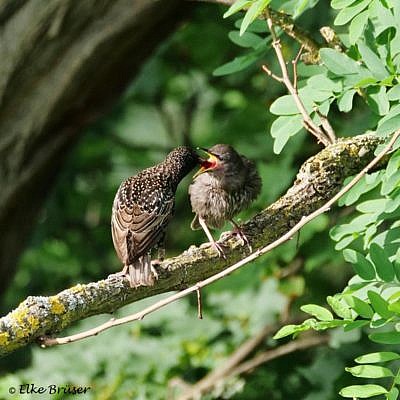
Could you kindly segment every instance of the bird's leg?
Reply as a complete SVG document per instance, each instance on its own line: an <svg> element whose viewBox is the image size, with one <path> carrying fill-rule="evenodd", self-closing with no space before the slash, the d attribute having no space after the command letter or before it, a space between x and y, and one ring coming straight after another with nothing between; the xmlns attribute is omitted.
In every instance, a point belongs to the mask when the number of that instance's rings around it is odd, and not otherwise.
<svg viewBox="0 0 400 400"><path fill-rule="evenodd" d="M151 260L150 256L150 252L149 254L148 260L149 262L150 270L153 275L155 280L158 280L158 273L154 266L154 265L158 265L160 264L162 260L156 259L158 260Z"/></svg>
<svg viewBox="0 0 400 400"><path fill-rule="evenodd" d="M205 220L201 217L199 216L198 218L199 222L207 237L212 246L215 248L219 255L219 256L224 258L225 260L226 258L226 257L223 250L222 245L216 242L212 236L206 224Z"/></svg>
<svg viewBox="0 0 400 400"><path fill-rule="evenodd" d="M122 270L116 273L115 274L115 275L124 277L128 277L128 272L129 266L125 264L126 265L124 265Z"/></svg>
<svg viewBox="0 0 400 400"><path fill-rule="evenodd" d="M152 266L152 270L154 273L154 266L156 265L160 265L163 260L164 260L165 256L165 232L160 239L155 247L156 247L157 251L157 259L155 259L151 261Z"/></svg>
<svg viewBox="0 0 400 400"><path fill-rule="evenodd" d="M247 237L244 233L242 229L239 224L237 224L232 218L230 221L232 224L234 228L232 232L232 233L236 235L240 238L242 246L247 245L251 253L253 250L252 251L252 247Z"/></svg>

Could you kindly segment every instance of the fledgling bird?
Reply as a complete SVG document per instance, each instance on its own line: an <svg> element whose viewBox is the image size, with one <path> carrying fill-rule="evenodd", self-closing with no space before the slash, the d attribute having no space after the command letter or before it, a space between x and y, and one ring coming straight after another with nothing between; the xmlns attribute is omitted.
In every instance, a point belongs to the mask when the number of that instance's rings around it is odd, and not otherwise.
<svg viewBox="0 0 400 400"><path fill-rule="evenodd" d="M194 177L194 181L189 187L190 200L193 212L196 214L191 225L192 230L203 228L209 240L216 249L220 256L224 256L223 247L214 240L208 228L221 228L227 220L234 225L234 232L239 234L243 242L249 244L248 240L237 223L232 219L236 215L246 209L259 194L261 190L261 180L254 163L242 155L238 154L232 146L225 144L217 144L209 149L200 149L207 153L208 159L201 162L201 167Z"/></svg>
<svg viewBox="0 0 400 400"><path fill-rule="evenodd" d="M175 194L178 184L201 160L195 151L188 147L181 146L175 149L169 153L163 162L152 167L146 169L122 182L116 194L112 208L111 227L113 243L117 254L124 266L122 273L127 276L131 287L150 286L154 284L154 278L157 278L157 274L151 263L151 250L156 247L160 250L163 246L166 228L174 212Z"/></svg>

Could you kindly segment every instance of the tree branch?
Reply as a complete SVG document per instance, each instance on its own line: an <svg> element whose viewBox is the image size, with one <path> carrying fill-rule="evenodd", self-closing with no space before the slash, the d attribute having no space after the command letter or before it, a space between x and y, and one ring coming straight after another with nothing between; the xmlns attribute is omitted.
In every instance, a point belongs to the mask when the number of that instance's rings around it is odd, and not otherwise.
<svg viewBox="0 0 400 400"><path fill-rule="evenodd" d="M192 246L179 256L165 260L159 268L159 279L154 287L142 287L132 290L120 275L111 275L104 280L84 285L79 284L56 295L48 297L38 296L30 296L14 310L0 320L0 355L5 355L45 335L53 334L66 328L74 322L96 314L110 313L125 305L150 296L174 290L183 290L222 271L245 257L248 247L242 247L235 238L225 239L227 260L219 258L215 250L206 244L199 247ZM245 232L253 248L260 249L285 234L304 217L311 214L338 193L345 178L358 172L374 158L373 154L376 147L383 140L373 135L361 135L356 137L344 139L326 148L305 162L298 173L296 181L284 196L257 215L243 226ZM199 287L193 286L193 292Z"/></svg>

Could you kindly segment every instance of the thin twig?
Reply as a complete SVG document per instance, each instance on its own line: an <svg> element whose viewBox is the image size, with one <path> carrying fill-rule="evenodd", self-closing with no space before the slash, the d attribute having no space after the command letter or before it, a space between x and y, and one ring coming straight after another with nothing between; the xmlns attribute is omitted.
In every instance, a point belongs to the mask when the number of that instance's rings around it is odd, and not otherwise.
<svg viewBox="0 0 400 400"><path fill-rule="evenodd" d="M297 65L302 53L303 49L304 49L304 45L301 45L301 46L294 60L292 60L293 74L293 86L296 92L297 94L298 92L297 83L298 79L297 70Z"/></svg>
<svg viewBox="0 0 400 400"><path fill-rule="evenodd" d="M203 319L202 310L202 300L201 291L200 289L196 291L197 295L197 299L198 313L198 319Z"/></svg>
<svg viewBox="0 0 400 400"><path fill-rule="evenodd" d="M281 77L275 74L264 64L263 66L262 64L262 69L271 77L275 80L281 83L284 83L284 79Z"/></svg>
<svg viewBox="0 0 400 400"><path fill-rule="evenodd" d="M316 113L319 117L321 122L322 127L325 133L326 133L332 142L336 141L336 136L334 132L334 130L329 121L327 117L321 113L318 107L319 106L314 106L313 108Z"/></svg>
<svg viewBox="0 0 400 400"><path fill-rule="evenodd" d="M316 336L308 337L294 341L288 343L270 350L264 352L259 354L252 359L241 364L231 372L231 376L235 376L251 372L257 367L262 364L296 351L303 350L308 348L317 346L328 343L330 337L326 335Z"/></svg>
<svg viewBox="0 0 400 400"><path fill-rule="evenodd" d="M386 153L390 151L395 141L400 135L400 128L393 135L386 147L359 173L344 187L326 203L315 211L307 216L302 218L294 227L275 241L264 247L255 251L255 252L229 267L218 273L190 287L159 301L137 313L118 319L110 320L103 324L90 330L66 337L58 338L42 337L38 340L43 347L55 345L66 344L96 335L112 327L142 319L147 315L192 293L228 275L292 238L294 234L310 221L329 210L336 201L347 192L373 167L383 158Z"/></svg>
<svg viewBox="0 0 400 400"><path fill-rule="evenodd" d="M268 7L265 12L267 17L267 24L272 36L272 47L274 48L280 67L282 73L282 77L279 77L274 74L265 65L262 70L266 71L269 76L284 84L292 96L297 108L301 114L303 118L305 128L318 139L318 141L327 146L335 142L323 129L315 124L309 115L297 91L297 69L296 72L296 81L294 85L289 76L287 65L283 55L280 41L276 33L273 21L271 17ZM293 62L298 62L300 55L298 54Z"/></svg>

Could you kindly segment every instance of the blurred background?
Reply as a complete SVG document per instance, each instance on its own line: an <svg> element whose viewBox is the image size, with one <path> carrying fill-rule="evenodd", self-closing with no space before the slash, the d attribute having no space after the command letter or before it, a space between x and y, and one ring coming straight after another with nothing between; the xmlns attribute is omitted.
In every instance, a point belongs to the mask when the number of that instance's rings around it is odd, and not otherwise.
<svg viewBox="0 0 400 400"><path fill-rule="evenodd" d="M224 7L203 3L188 5L171 27L173 31L152 45L145 63L133 74L127 87L87 124L69 151L40 210L34 219L23 250L2 294L0 306L3 316L28 296L54 294L74 284L99 280L121 269L112 245L110 230L110 211L114 195L121 181L142 169L161 161L169 150L177 145L210 146L216 143L228 143L256 162L263 181L262 194L249 210L239 216L243 222L274 201L289 188L302 162L320 149L309 134L296 135L279 155L274 155L269 129L274 117L267 110L275 98L285 93L284 88L261 72L260 61L235 74L221 77L213 73L218 67L242 54L243 50L229 40L228 33L235 29L235 18L223 19ZM198 321L195 298L186 298L146 317L144 321L115 328L96 337L65 346L43 350L33 344L0 361L0 393L6 393L6 388L25 382L34 382L39 385L58 384L86 385L92 388L84 399L164 399L219 367L238 346L265 326L295 315L290 311L307 302L323 303L326 296L341 289L350 275L328 234L329 228L340 216L338 210L317 219L301 231L298 250L294 240L232 275L205 289L203 295L204 319ZM213 394L213 398L259 399L268 394L270 399L333 399L332 393L345 382L344 364L359 350L360 343L347 343L338 350L323 348L294 353L261 366L245 375L229 380ZM192 244L198 245L206 240L203 232L189 230L192 217L187 194L189 176L178 188L176 214L168 229L167 240L167 256L177 255ZM325 1L300 16L299 24L317 35L319 27L333 20ZM368 120L361 102L356 104L350 118L332 119L339 136L351 133L350 122L360 133ZM76 324L62 335L82 331L107 320L109 316L97 316ZM117 316L126 315L156 301L153 297L117 311ZM295 57L298 47L285 39L284 52L288 59ZM274 69L277 65L270 51L262 60ZM145 36L139 45L144 48L148 45ZM267 347L274 343L269 339L262 346ZM107 62L107 55L97 63Z"/></svg>

